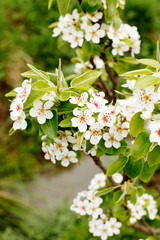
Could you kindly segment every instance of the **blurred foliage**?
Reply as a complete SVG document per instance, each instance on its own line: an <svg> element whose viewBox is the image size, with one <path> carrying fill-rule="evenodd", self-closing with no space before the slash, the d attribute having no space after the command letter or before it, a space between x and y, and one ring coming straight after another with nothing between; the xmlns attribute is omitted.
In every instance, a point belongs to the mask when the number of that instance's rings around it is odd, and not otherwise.
<svg viewBox="0 0 160 240"><path fill-rule="evenodd" d="M52 30L48 28L48 25L58 20L59 14L55 0L49 12L48 9L48 1L38 0L0 0L0 75L0 100L0 110L1 114L0 121L0 162L1 166L0 171L0 229L5 231L1 233L0 240L73 240L93 240L88 231L87 218L77 218L74 214L69 211L68 206L58 210L54 210L52 215L48 213L40 215L33 215L30 211L26 211L26 205L13 194L17 186L16 180L26 180L32 178L35 173L45 168L47 162L47 167L53 167L53 165L44 160L41 151L41 146L39 137L35 134L36 128L32 130L32 136L19 132L9 138L8 133L11 123L8 119L9 102L3 95L12 88L18 86L22 79L20 73L27 69L26 63L33 63L38 68L44 69L44 71L54 71L58 63L58 58L62 58L63 71L66 75L73 71L73 65L69 59L75 55L73 48L72 50L67 43L62 44L59 38L51 38ZM160 7L159 0L128 0L126 6L125 12L123 13L123 19L128 23L138 27L142 41L142 49L140 57L155 57L155 43L159 37L160 15ZM135 239L134 236L135 232L131 229L127 229L123 239ZM77 6L77 0L72 0L69 12ZM120 236L114 239L122 239L121 234Z"/></svg>
<svg viewBox="0 0 160 240"><path fill-rule="evenodd" d="M91 235L88 230L88 219L86 216L81 217L77 217L77 215L69 211L69 205L65 203L57 209L52 209L52 210L39 213L30 213L30 216L24 217L24 221L19 229L7 227L5 231L0 233L0 239L3 240L76 240L99 240L99 238L96 238ZM123 228L123 229L120 235L114 237L115 240L124 240L133 239L133 240L146 237L144 234L136 232L131 228Z"/></svg>
<svg viewBox="0 0 160 240"><path fill-rule="evenodd" d="M125 11L122 12L124 21L131 25L137 26L139 32L141 37L141 51L139 55L139 58L156 58L156 43L160 38L160 4L159 0L127 0L126 3Z"/></svg>

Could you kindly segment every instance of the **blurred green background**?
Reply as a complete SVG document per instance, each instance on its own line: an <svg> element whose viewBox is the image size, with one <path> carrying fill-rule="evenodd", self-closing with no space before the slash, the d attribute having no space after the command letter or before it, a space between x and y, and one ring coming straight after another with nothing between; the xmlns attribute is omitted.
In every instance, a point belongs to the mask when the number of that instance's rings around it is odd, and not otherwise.
<svg viewBox="0 0 160 240"><path fill-rule="evenodd" d="M59 14L57 8L56 0L54 2L50 12L47 8L48 0L0 0L0 167L0 240L21 240L25 239L34 240L85 240L94 238L89 234L87 224L87 218L78 218L69 211L69 202L62 202L58 208L53 207L51 215L49 210L44 210L40 213L39 208L33 208L25 202L25 199L21 200L17 190L23 185L30 183L40 174L48 175L49 173L56 174L62 171L45 160L41 151L41 142L36 133L37 129L32 129L32 136L18 131L12 136L8 137L8 132L11 126L11 122L9 119L9 103L4 95L13 88L19 85L22 80L20 73L27 70L27 63L30 63L45 71L54 71L58 64L58 57L62 58L63 68L64 74L69 74L73 72L73 64L69 61L75 54L74 50L70 48L68 44L62 44L56 38L52 38L52 29L48 29L48 25L58 20ZM128 23L138 27L142 41L140 57L155 58L156 54L156 42L159 38L160 30L160 5L159 0L127 0L125 11L121 13L123 20ZM133 239L130 235L134 234L132 229L123 234L123 239ZM79 5L76 0L71 0L70 11ZM122 239L122 234L121 236L114 239Z"/></svg>

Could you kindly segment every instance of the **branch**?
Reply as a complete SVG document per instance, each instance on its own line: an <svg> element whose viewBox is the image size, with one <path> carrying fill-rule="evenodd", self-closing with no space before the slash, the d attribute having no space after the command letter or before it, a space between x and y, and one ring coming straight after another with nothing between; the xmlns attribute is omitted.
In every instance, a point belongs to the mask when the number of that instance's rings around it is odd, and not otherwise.
<svg viewBox="0 0 160 240"><path fill-rule="evenodd" d="M115 75L113 75L111 69L108 64L107 62L107 58L106 60L105 54L101 53L101 59L104 61L105 65L105 69L108 75L112 82L113 87L112 90L113 98L112 96L113 104L115 104L117 99L117 94L115 90L117 90L118 84L119 76L116 72Z"/></svg>
<svg viewBox="0 0 160 240"><path fill-rule="evenodd" d="M144 225L138 224L140 223L136 223L132 225L133 228L142 232L146 234L147 235L153 235L155 238L156 235L160 235L160 228L154 228Z"/></svg>
<svg viewBox="0 0 160 240"><path fill-rule="evenodd" d="M96 86L102 90L108 98L109 102L112 102L113 98L113 95L109 88L107 87L105 83L101 78L100 76L95 83L95 87Z"/></svg>
<svg viewBox="0 0 160 240"><path fill-rule="evenodd" d="M90 155L94 161L97 166L102 170L105 175L107 171L107 170L100 160L97 156L92 156ZM117 186L112 177L110 175L108 178L110 181L112 185L113 186Z"/></svg>
<svg viewBox="0 0 160 240"><path fill-rule="evenodd" d="M94 82L95 86L96 86L102 90L108 98L109 102L112 102L113 99L113 95L109 88L107 87L104 81L103 81L101 77L99 77L95 83ZM96 69L96 66L93 60L94 59L92 55L89 60L93 67L93 69Z"/></svg>

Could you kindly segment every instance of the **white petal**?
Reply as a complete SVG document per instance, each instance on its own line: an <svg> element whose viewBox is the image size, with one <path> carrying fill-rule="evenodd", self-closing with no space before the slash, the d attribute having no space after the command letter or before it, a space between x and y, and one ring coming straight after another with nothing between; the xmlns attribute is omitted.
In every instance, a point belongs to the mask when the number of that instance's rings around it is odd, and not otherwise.
<svg viewBox="0 0 160 240"><path fill-rule="evenodd" d="M45 110L46 109L50 109L54 104L53 102L49 101L47 101L44 105Z"/></svg>
<svg viewBox="0 0 160 240"><path fill-rule="evenodd" d="M43 101L37 100L33 103L34 108L38 109L42 107L43 103L41 102Z"/></svg>
<svg viewBox="0 0 160 240"><path fill-rule="evenodd" d="M69 165L69 161L67 159L63 159L65 160L62 160L61 165L65 167L67 167Z"/></svg>
<svg viewBox="0 0 160 240"><path fill-rule="evenodd" d="M53 118L53 113L50 111L46 111L44 115L46 117L44 118L51 119Z"/></svg>
<svg viewBox="0 0 160 240"><path fill-rule="evenodd" d="M38 115L38 118L37 119L40 124L44 124L46 122L46 118L42 115Z"/></svg>
<svg viewBox="0 0 160 240"><path fill-rule="evenodd" d="M29 112L30 116L33 117L37 117L38 115L38 110L34 108L31 108Z"/></svg>

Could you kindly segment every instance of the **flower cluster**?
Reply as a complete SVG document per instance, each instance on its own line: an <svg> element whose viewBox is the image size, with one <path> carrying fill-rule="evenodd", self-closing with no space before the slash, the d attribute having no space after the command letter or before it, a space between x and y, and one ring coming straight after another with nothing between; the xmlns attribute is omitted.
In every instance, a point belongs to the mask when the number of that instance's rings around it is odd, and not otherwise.
<svg viewBox="0 0 160 240"><path fill-rule="evenodd" d="M108 39L112 40L112 48L113 46L112 55L118 55L122 56L126 52L131 49L131 53L132 57L140 52L140 36L135 26L131 27L130 25L126 24L121 24L119 28L117 29L114 28L112 23L108 24L103 23L103 13L99 11L95 12L91 14L87 13L79 14L76 8L71 14L66 14L64 17L60 16L59 21L57 27L53 31L53 37L57 37L58 35L62 34L62 40L69 42L72 48L78 47L82 47L84 41L90 41L96 44L100 43L101 39L108 36ZM123 5L124 3L122 0L118 2ZM85 66L88 63L84 63Z"/></svg>
<svg viewBox="0 0 160 240"><path fill-rule="evenodd" d="M130 47L131 49L131 54L133 58L134 56L134 55L139 53L140 51L140 45L141 41L140 40L140 36L137 30L137 27L128 25L129 24L120 24L122 25L118 28L120 29L114 29L113 25L111 25L109 26L107 34L108 38L112 40L112 48L113 46L112 54L114 55L118 55L123 56L125 51L126 52L129 51Z"/></svg>
<svg viewBox="0 0 160 240"><path fill-rule="evenodd" d="M15 94L16 92L16 96L13 100L10 106L10 111L11 109L10 116L13 121L14 121L13 126L13 128L14 130L21 129L23 130L26 129L27 125L26 116L25 112L23 110L23 105L27 99L31 91L31 80L24 80L21 87L18 87L14 89Z"/></svg>
<svg viewBox="0 0 160 240"><path fill-rule="evenodd" d="M97 93L90 89L87 94L85 91L80 97L70 97L70 103L79 105L73 111L73 115L76 116L71 119L73 127L77 127L80 132L84 133L84 139L89 140L92 145L97 145L102 138L105 140L105 144L106 148L112 148L110 147L119 148L121 145L121 141L128 136L129 122L131 117L135 112L126 105L127 100L118 101L114 107L112 104L107 105L108 101L104 97L104 93L102 92Z"/></svg>
<svg viewBox="0 0 160 240"><path fill-rule="evenodd" d="M137 196L137 200L135 204L134 204L129 201L128 200L127 205L131 212L130 222L133 224L134 223L138 220L140 220L143 216L148 215L149 219L154 220L158 211L156 207L156 203L152 196L146 193L144 193L141 197Z"/></svg>
<svg viewBox="0 0 160 240"><path fill-rule="evenodd" d="M75 152L70 150L71 146L72 148L76 142L76 141L75 137L73 137L71 132L66 130L67 131L58 131L58 137L54 139L54 143L48 143L47 140L47 136L43 136L42 139L43 140L42 147L42 151L44 152L44 156L46 160L51 160L55 165L56 161L61 161L61 165L65 167L66 167L71 163L77 163L78 161L77 156Z"/></svg>
<svg viewBox="0 0 160 240"><path fill-rule="evenodd" d="M102 173L100 173L95 175L95 176L91 181L90 185L88 187L89 191L83 191L77 194L77 196L73 201L73 203L70 208L73 211L81 215L87 215L91 216L91 220L89 222L89 231L94 235L92 236L97 236L101 237L102 240L106 240L108 237L119 234L120 230L119 229L122 225L121 223L117 221L117 219L113 217L109 217L105 214L103 212L101 205L103 201L102 198L95 196L95 191L99 188L104 187L106 184L106 175Z"/></svg>
<svg viewBox="0 0 160 240"><path fill-rule="evenodd" d="M158 88L154 85L147 87L143 89L135 89L135 86L134 88L136 81L134 80L127 80L127 83L122 86L127 87L133 91L133 95L132 99L135 105L135 112L142 112L140 117L146 121L147 121L148 130L151 132L150 137L150 141L159 145L160 145L160 126L159 122L160 118L159 114L155 114L154 111L155 107L159 104L160 100L160 90L159 86Z"/></svg>

